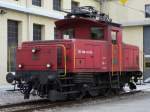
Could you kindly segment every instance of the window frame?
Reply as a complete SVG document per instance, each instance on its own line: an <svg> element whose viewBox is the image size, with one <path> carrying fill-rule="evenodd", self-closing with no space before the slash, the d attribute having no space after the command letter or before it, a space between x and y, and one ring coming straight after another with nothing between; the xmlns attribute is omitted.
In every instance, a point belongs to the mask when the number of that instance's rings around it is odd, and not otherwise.
<svg viewBox="0 0 150 112"><path fill-rule="evenodd" d="M150 68L150 62L145 62L145 68Z"/></svg>
<svg viewBox="0 0 150 112"><path fill-rule="evenodd" d="M7 71L10 72L14 72L16 68L16 63L15 58L16 60L15 56L16 58L16 48L18 45L19 37L18 39L19 35L19 21L11 20L7 20L7 47L8 45L7 50L7 58L8 56L7 63L8 63L7 66Z"/></svg>
<svg viewBox="0 0 150 112"><path fill-rule="evenodd" d="M105 40L105 32L104 28L97 26L94 26L90 27L90 35L92 40ZM101 30L100 31L103 31L103 36L100 36L103 38L98 37L94 39L92 36L92 28L96 28ZM99 33L100 33L101 32L99 32Z"/></svg>
<svg viewBox="0 0 150 112"><path fill-rule="evenodd" d="M74 7L80 7L79 6L80 3L76 1L71 1L71 7L72 11L74 8L73 9L73 4L74 2L77 6Z"/></svg>
<svg viewBox="0 0 150 112"><path fill-rule="evenodd" d="M65 39L64 37L64 33L65 31L69 31L70 32L72 31L72 37L69 37L68 39L72 39L75 38L75 29L74 28L69 28L62 31L62 39ZM66 39L67 39L67 38Z"/></svg>
<svg viewBox="0 0 150 112"><path fill-rule="evenodd" d="M53 0L53 10L57 11L61 11L62 5L62 0Z"/></svg>
<svg viewBox="0 0 150 112"><path fill-rule="evenodd" d="M146 7L148 7L148 6L150 7L150 4L147 4L145 5L145 18L150 18L150 14L149 14L149 17L146 11ZM149 13L150 13L150 12Z"/></svg>
<svg viewBox="0 0 150 112"><path fill-rule="evenodd" d="M42 0L32 0L32 5L40 7L42 7Z"/></svg>
<svg viewBox="0 0 150 112"><path fill-rule="evenodd" d="M117 44L118 42L118 31L114 30L111 30L110 35L111 33L111 40L112 44ZM116 33L116 35L115 39L112 38L112 33Z"/></svg>
<svg viewBox="0 0 150 112"><path fill-rule="evenodd" d="M33 27L33 41L37 41L42 40L42 28L43 26L39 24L35 24L34 22ZM40 33L39 31L40 29ZM41 28L38 28L39 27ZM38 29L35 29L36 28ZM36 33L36 31L37 31L37 32ZM39 35L40 35L40 36L39 37Z"/></svg>

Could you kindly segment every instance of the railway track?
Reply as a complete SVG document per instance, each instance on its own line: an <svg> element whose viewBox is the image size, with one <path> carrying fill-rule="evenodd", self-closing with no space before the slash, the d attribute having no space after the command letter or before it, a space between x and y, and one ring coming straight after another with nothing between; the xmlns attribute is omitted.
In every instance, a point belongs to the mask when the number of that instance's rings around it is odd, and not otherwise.
<svg viewBox="0 0 150 112"><path fill-rule="evenodd" d="M75 100L71 101L55 102L50 102L47 100L39 100L27 102L19 103L15 104L11 104L0 106L0 112L31 112L35 110L38 110L51 108L63 106L70 106L75 104L79 104L92 101L101 99L102 100L110 99L111 98L118 97L118 95L116 96L103 97L101 96L92 98L90 97L82 99L84 100L74 101ZM127 92L121 93L119 94L120 98L122 96L133 95L139 93L143 92L141 91L143 90L138 90L136 91Z"/></svg>

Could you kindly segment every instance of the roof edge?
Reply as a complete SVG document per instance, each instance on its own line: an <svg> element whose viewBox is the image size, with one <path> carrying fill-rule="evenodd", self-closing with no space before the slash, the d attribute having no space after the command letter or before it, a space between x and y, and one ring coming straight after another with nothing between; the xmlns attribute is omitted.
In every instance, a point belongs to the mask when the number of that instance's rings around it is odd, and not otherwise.
<svg viewBox="0 0 150 112"><path fill-rule="evenodd" d="M122 22L122 26L124 27L133 26L143 26L150 25L150 19L144 19L146 20L142 20L132 21Z"/></svg>
<svg viewBox="0 0 150 112"><path fill-rule="evenodd" d="M13 10L24 13L28 14L41 16L55 19L63 19L64 17L64 15L54 12L50 11L52 12L46 11L41 11L30 7L18 6L18 5L6 2L0 1L0 8L3 8Z"/></svg>

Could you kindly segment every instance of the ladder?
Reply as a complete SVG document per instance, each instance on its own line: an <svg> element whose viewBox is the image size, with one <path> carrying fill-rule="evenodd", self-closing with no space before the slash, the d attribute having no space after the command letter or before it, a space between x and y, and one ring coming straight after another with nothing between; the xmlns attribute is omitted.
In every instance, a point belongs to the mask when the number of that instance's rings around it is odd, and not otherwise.
<svg viewBox="0 0 150 112"><path fill-rule="evenodd" d="M112 44L111 48L112 46L112 63L111 61L112 65L112 68L110 76L110 82L111 88L120 88L120 77L122 74L122 48L121 44L117 45ZM115 57L114 56L114 51L115 47L118 47L118 52L119 50L118 54L119 53L117 58L119 59L119 65L118 63L119 67L119 72L118 70L116 71L115 72L114 65L115 67L114 61ZM114 82L116 84L114 87Z"/></svg>

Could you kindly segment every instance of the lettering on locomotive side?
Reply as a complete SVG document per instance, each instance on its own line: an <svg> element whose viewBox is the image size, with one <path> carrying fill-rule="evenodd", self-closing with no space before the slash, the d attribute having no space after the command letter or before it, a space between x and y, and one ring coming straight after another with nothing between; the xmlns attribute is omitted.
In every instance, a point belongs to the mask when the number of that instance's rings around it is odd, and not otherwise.
<svg viewBox="0 0 150 112"><path fill-rule="evenodd" d="M76 52L79 54L88 54L92 55L93 53L93 51L89 50L82 50L80 49Z"/></svg>

